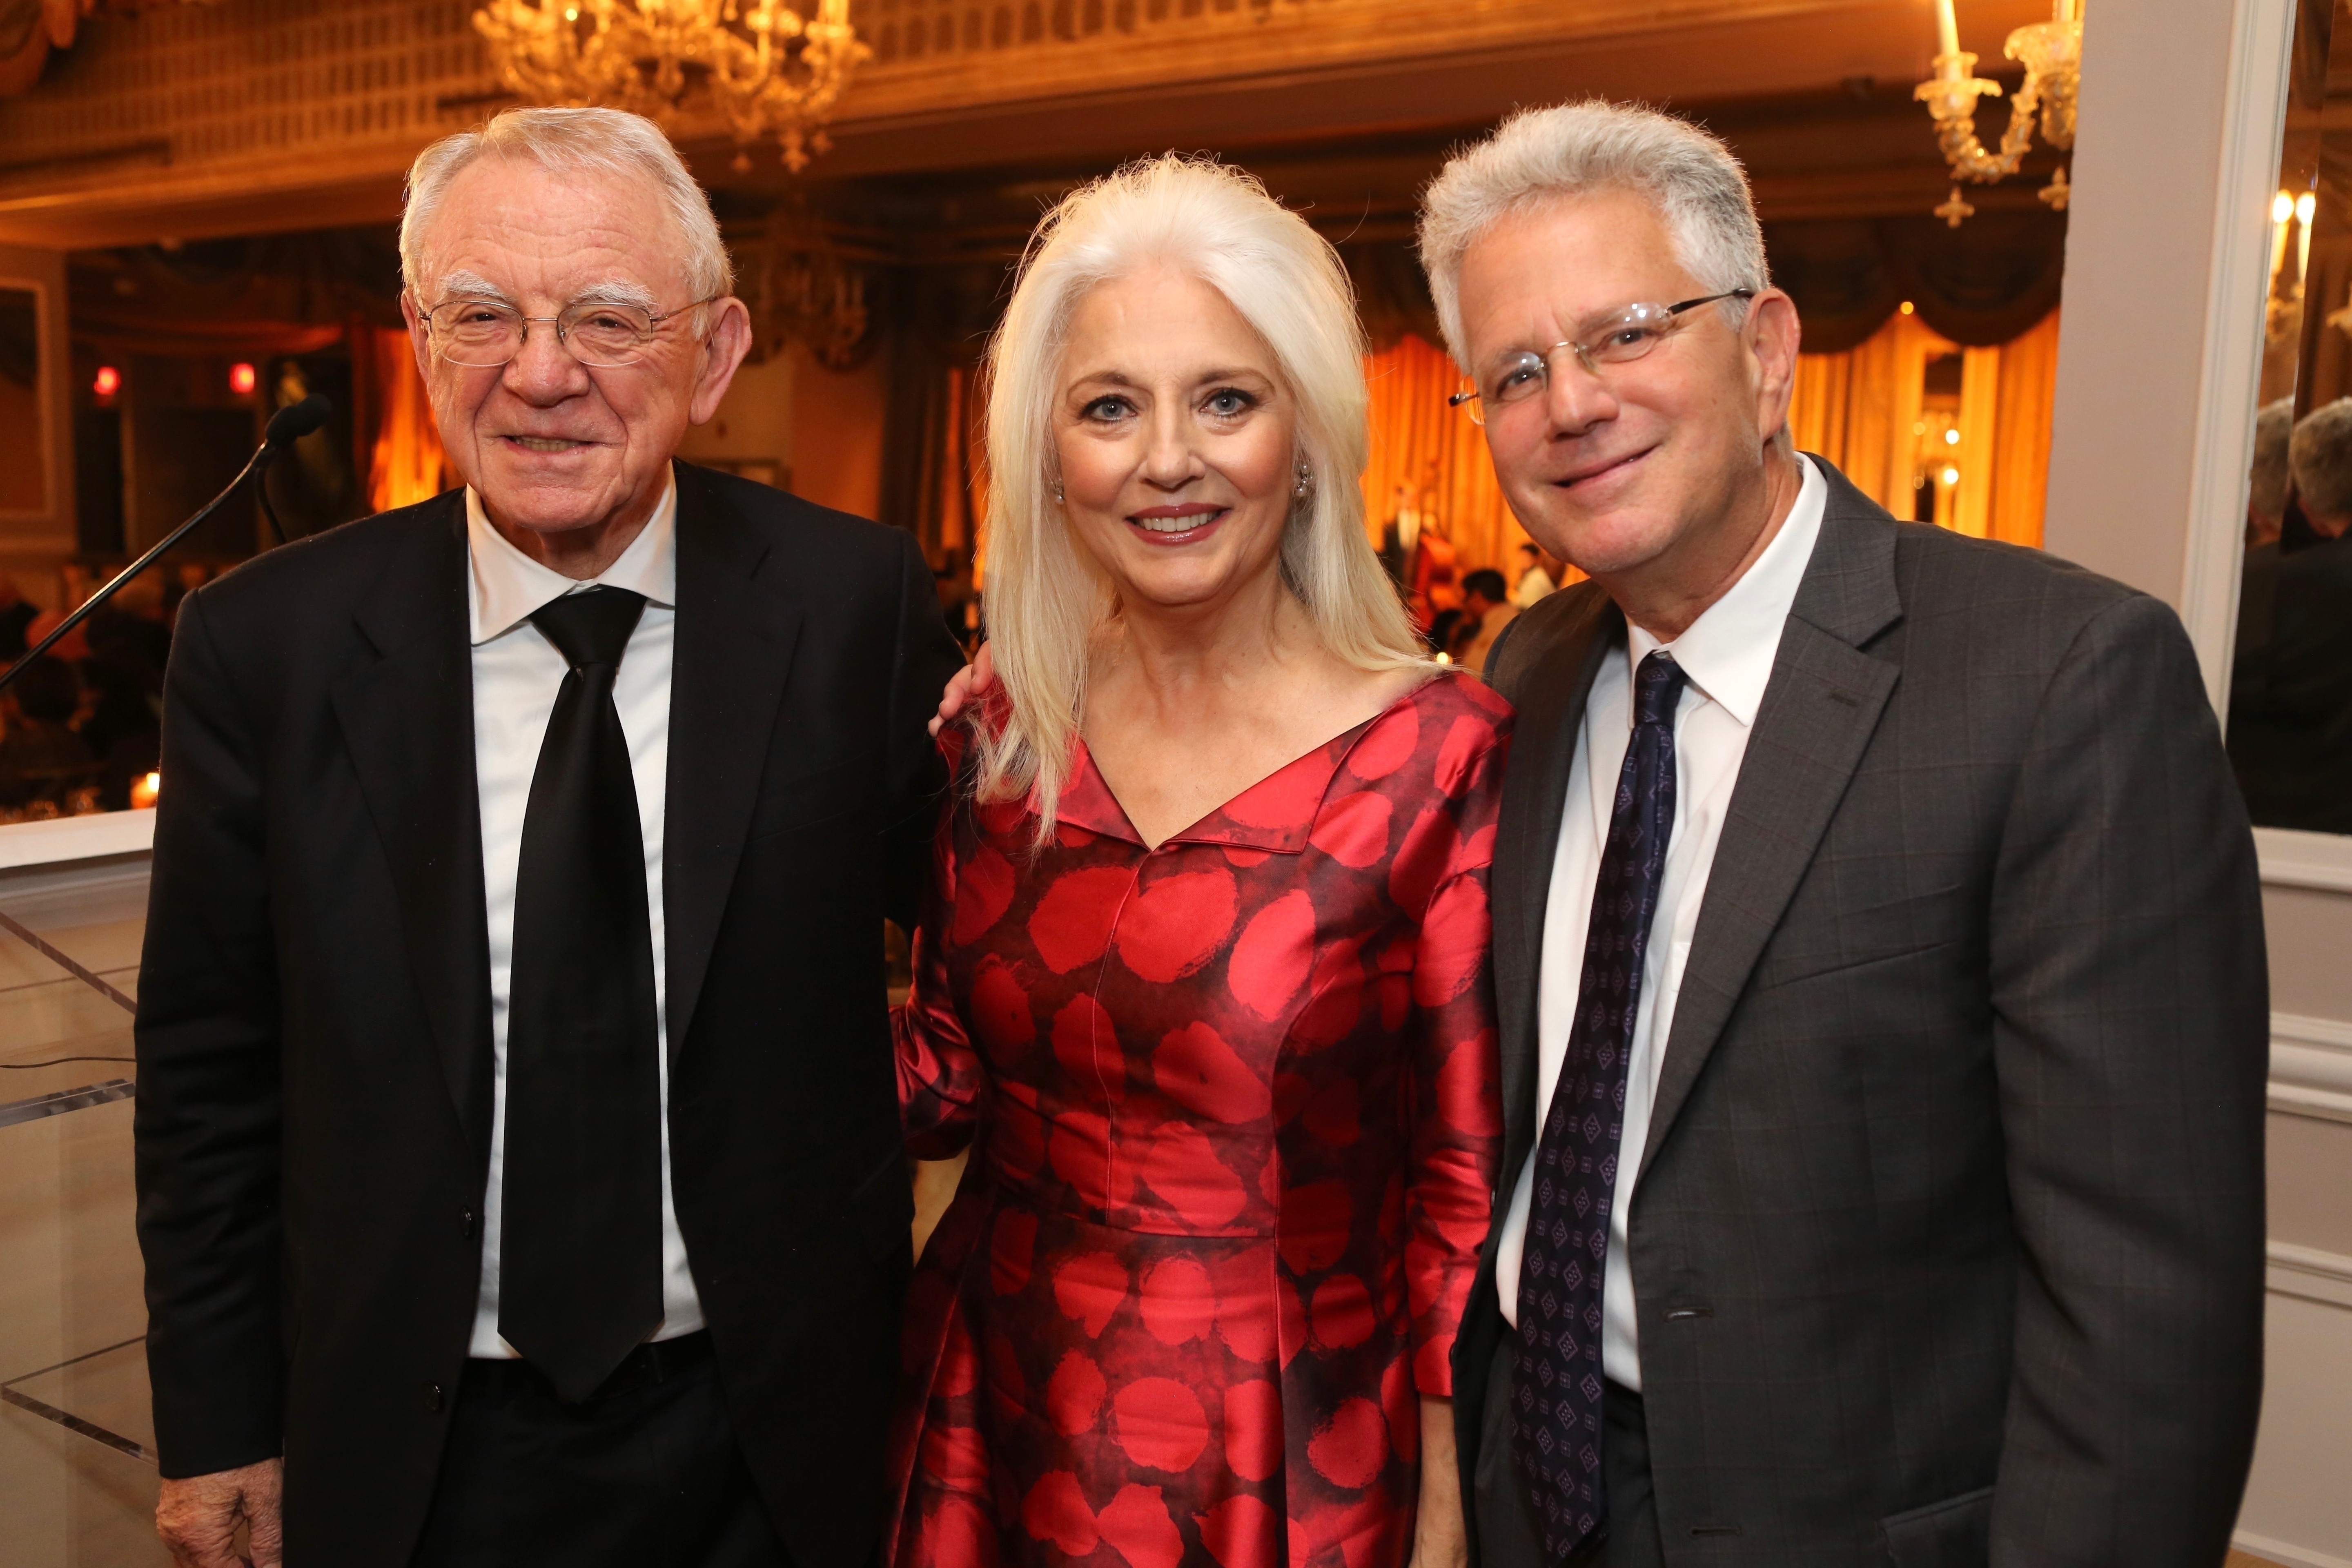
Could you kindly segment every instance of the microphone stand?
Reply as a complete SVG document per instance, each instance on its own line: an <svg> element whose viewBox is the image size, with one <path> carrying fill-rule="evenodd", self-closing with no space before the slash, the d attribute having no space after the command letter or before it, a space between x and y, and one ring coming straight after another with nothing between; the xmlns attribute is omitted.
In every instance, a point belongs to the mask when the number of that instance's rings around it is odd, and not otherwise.
<svg viewBox="0 0 2352 1568"><path fill-rule="evenodd" d="M282 447L321 426L332 409L324 396L314 395L272 416L264 443L223 489L181 525L116 575L0 675L0 690L5 690L19 675L212 514L257 469L263 470ZM266 476L262 483L263 508L282 543L286 537L267 500Z"/></svg>

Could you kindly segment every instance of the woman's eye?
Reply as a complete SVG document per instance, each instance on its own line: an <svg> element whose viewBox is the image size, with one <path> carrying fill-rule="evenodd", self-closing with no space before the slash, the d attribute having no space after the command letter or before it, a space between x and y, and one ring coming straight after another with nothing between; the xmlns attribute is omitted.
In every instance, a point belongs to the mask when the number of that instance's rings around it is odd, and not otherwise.
<svg viewBox="0 0 2352 1568"><path fill-rule="evenodd" d="M1210 395L1204 405L1213 415L1220 417L1235 417L1246 412L1255 405L1255 400L1248 395L1235 389L1221 389Z"/></svg>
<svg viewBox="0 0 2352 1568"><path fill-rule="evenodd" d="M1126 400L1113 396L1104 396L1088 403L1082 412L1082 417L1090 421L1108 422L1117 419L1129 410Z"/></svg>

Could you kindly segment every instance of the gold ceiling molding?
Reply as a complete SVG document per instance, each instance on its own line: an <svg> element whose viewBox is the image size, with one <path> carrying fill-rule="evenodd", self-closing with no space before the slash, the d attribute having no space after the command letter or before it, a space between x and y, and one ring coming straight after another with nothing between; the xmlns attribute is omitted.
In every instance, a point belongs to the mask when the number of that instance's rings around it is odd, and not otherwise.
<svg viewBox="0 0 2352 1568"><path fill-rule="evenodd" d="M850 0L850 22L877 52L838 106L825 172L837 177L1025 161L1102 161L1155 146L1238 150L1257 142L1416 124L1471 124L1520 103L1590 91L1685 103L1835 89L1847 77L1916 81L1926 48L1917 0ZM400 177L424 144L516 100L471 19L478 0L241 0L85 20L70 66L0 105L0 242L82 247L382 221L396 215ZM775 186L782 174L728 174L731 127L710 107L690 107L674 132L710 183ZM2015 25L2044 13L2049 0L1969 0L1977 25Z"/></svg>
<svg viewBox="0 0 2352 1568"><path fill-rule="evenodd" d="M117 16L131 16L162 5L207 3L211 0L0 0L0 98L23 91L38 80L50 51L72 47L81 19L100 11Z"/></svg>

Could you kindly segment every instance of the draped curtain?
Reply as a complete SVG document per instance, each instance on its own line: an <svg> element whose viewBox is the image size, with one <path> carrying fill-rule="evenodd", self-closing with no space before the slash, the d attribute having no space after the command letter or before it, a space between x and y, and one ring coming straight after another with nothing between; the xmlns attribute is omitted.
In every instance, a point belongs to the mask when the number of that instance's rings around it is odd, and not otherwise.
<svg viewBox="0 0 2352 1568"><path fill-rule="evenodd" d="M1496 482L1482 432L1462 410L1447 406L1446 399L1459 385L1459 376L1447 354L1419 336L1407 334L1364 361L1370 400L1370 456L1362 479L1367 528L1377 548L1383 528L1398 510L1397 486L1409 486L1425 513L1433 514L1458 552L1460 572L1493 566L1511 574L1517 563L1517 547L1528 538L1510 511Z"/></svg>
<svg viewBox="0 0 2352 1568"><path fill-rule="evenodd" d="M423 380L416 369L406 331L366 328L353 332L355 351L363 332L368 352L354 365L354 386L370 386L374 397L375 431L368 478L371 510L380 512L429 499L444 489L444 454Z"/></svg>
<svg viewBox="0 0 2352 1568"><path fill-rule="evenodd" d="M1790 419L1796 445L1834 463L1858 488L1901 518L1913 513L1913 477L1921 464L1918 433L1928 362L1953 353L1962 358L1958 444L1949 460L1958 473L1949 519L1957 531L2033 546L2041 544L2060 314L2054 309L2022 333L1997 346L1966 348L1937 332L1915 314L1897 313L1864 341L1842 353L1801 355Z"/></svg>

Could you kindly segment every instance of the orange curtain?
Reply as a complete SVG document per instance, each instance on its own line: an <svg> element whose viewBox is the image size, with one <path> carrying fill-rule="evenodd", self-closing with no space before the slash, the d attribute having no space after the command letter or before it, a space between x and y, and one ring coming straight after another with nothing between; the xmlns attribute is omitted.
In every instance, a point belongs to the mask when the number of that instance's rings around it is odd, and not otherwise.
<svg viewBox="0 0 2352 1568"><path fill-rule="evenodd" d="M1897 314L1867 341L1844 353L1801 355L1790 417L1796 446L1824 457L1866 494L1900 517L1912 515L1914 479L1921 472L1958 471L1941 519L1958 531L2038 547L2042 538L2059 321L2055 310L2022 335L1997 347L1964 350L1928 327L1915 314ZM1962 356L1959 405L1953 425L1959 441L1927 453L1920 439L1927 363L1953 353Z"/></svg>
<svg viewBox="0 0 2352 1568"><path fill-rule="evenodd" d="M1395 490L1401 483L1412 489L1423 511L1434 514L1458 553L1458 573L1488 566L1514 574L1517 545L1528 539L1503 498L1480 429L1460 410L1446 406L1446 399L1458 386L1459 375L1445 353L1417 336L1405 335L1388 350L1367 356L1365 367L1370 395L1370 455L1362 480L1367 526L1375 545L1397 508Z"/></svg>
<svg viewBox="0 0 2352 1568"><path fill-rule="evenodd" d="M2042 538L2058 351L2060 314L2054 310L2032 329L2001 347L1994 424L1994 461L1991 468L1991 538L2039 547Z"/></svg>
<svg viewBox="0 0 2352 1568"><path fill-rule="evenodd" d="M370 471L370 505L380 512L429 499L444 489L444 453L423 381L415 366L407 331L400 329L369 329L373 331L380 416Z"/></svg>

